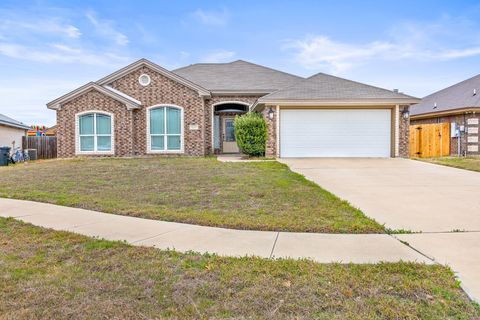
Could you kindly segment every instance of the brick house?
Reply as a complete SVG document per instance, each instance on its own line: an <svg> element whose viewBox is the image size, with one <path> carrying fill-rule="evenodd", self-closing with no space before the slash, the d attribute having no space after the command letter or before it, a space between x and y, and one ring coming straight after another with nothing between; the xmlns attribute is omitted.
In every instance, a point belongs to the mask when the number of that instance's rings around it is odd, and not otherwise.
<svg viewBox="0 0 480 320"><path fill-rule="evenodd" d="M233 122L235 117L250 111L262 113L268 125L267 155L282 157L387 157L408 157L409 106L420 101L408 95L323 74L318 74L306 79L280 71L240 60L229 63L205 64L195 64L170 71L145 59L141 59L97 81L89 83L47 104L48 108L57 110L58 157L71 157L84 155L127 156L156 154L160 155L175 154L194 156L202 156L217 153L239 153L235 138Z"/></svg>
<svg viewBox="0 0 480 320"><path fill-rule="evenodd" d="M465 155L480 156L480 142L479 138L480 122L480 75L471 78L436 92L423 98L421 102L411 107L411 123L414 125L436 123L450 123L450 155Z"/></svg>

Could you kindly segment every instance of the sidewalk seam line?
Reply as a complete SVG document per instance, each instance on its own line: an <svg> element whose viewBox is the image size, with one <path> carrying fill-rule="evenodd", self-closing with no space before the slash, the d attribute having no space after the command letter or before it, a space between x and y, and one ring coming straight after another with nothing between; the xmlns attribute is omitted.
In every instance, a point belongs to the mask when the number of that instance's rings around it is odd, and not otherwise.
<svg viewBox="0 0 480 320"><path fill-rule="evenodd" d="M276 245L277 241L279 237L280 232L277 232L277 235L276 235L274 243L269 257L270 259L274 256L273 255Z"/></svg>
<svg viewBox="0 0 480 320"><path fill-rule="evenodd" d="M430 260L436 264L440 264L434 259L436 258L431 257L417 249L411 245L406 241L402 240L398 238L393 235L389 235L393 238L402 244L415 251L421 255L425 257Z"/></svg>
<svg viewBox="0 0 480 320"><path fill-rule="evenodd" d="M152 236L137 240L129 242L132 244L133 244L147 240L164 235L169 233L172 232L176 231L182 228L183 227L179 227L172 230L166 231Z"/></svg>

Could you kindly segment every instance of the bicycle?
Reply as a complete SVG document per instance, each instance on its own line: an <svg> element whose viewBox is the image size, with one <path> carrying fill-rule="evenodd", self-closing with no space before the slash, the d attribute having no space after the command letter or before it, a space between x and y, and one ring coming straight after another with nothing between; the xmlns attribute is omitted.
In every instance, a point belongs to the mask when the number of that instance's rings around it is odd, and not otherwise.
<svg viewBox="0 0 480 320"><path fill-rule="evenodd" d="M22 150L18 147L16 148L15 148L10 158L11 163L17 163L27 161L31 160L30 159L30 158L27 151L23 150Z"/></svg>

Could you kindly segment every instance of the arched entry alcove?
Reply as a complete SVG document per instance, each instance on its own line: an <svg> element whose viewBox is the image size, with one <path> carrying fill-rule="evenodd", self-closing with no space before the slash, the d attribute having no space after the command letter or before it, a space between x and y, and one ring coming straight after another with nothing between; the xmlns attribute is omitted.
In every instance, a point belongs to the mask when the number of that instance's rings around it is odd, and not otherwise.
<svg viewBox="0 0 480 320"><path fill-rule="evenodd" d="M231 101L226 101L224 102L220 102L213 105L213 144L215 153L239 153L239 149L235 139L234 122L235 116L248 112L250 106L247 102Z"/></svg>

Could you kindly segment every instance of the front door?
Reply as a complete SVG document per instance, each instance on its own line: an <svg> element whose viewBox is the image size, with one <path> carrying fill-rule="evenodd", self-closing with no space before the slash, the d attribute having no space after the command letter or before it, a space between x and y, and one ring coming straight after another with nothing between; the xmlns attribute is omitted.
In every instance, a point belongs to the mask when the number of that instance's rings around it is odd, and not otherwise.
<svg viewBox="0 0 480 320"><path fill-rule="evenodd" d="M222 145L223 143L223 153L239 153L239 149L237 143L236 143L234 127L234 118L232 117L228 117L223 119L223 135L222 133L223 138Z"/></svg>

